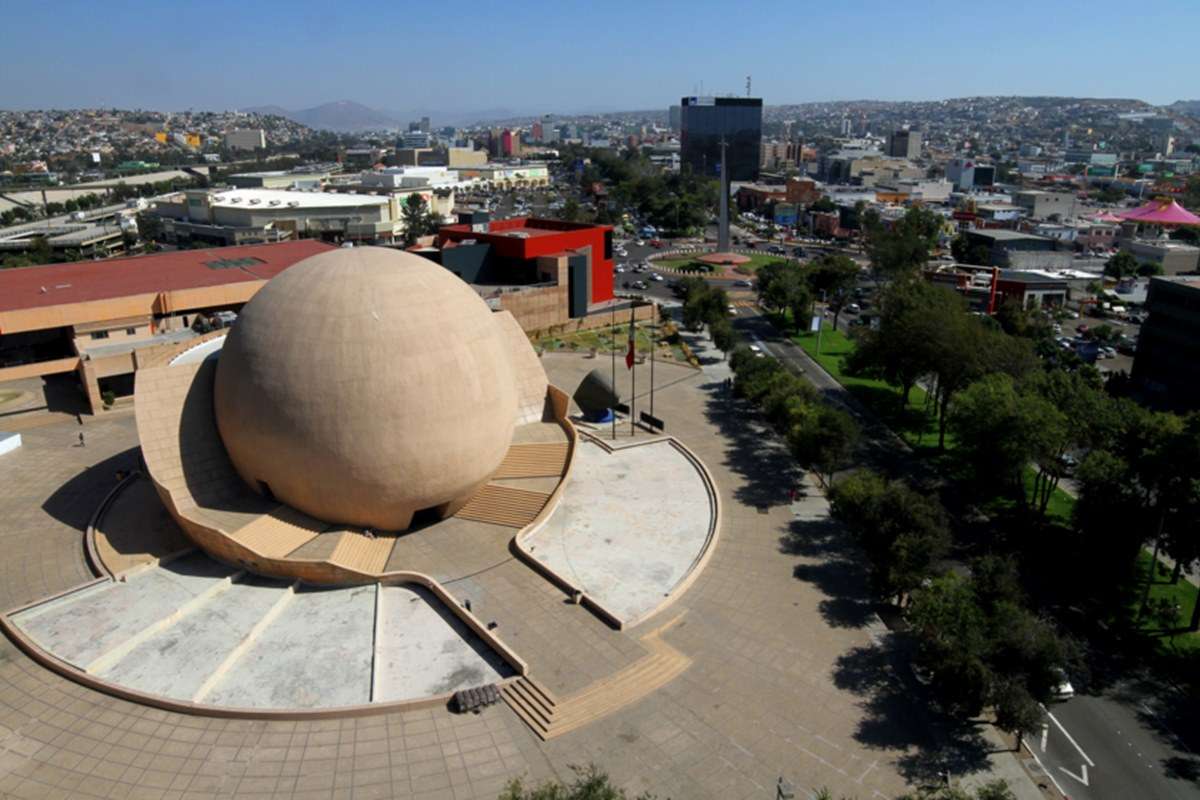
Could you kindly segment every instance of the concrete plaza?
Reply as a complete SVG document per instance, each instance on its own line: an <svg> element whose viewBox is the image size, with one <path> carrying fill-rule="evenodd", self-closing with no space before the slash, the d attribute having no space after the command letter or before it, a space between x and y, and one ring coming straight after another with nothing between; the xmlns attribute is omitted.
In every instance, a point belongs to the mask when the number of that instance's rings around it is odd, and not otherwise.
<svg viewBox="0 0 1200 800"><path fill-rule="evenodd" d="M688 667L660 689L575 730L543 742L504 704L462 717L435 708L333 720L283 721L228 719L170 713L96 693L35 664L7 640L0 642L0 796L31 798L389 797L494 798L508 779L570 779L570 765L595 763L632 794L649 791L665 798L771 798L779 776L796 784L799 798L819 786L856 798L892 798L932 771L919 749L937 746L916 703L889 688L896 679L889 665L879 663L873 639L883 635L870 608L861 565L827 518L827 505L775 439L724 395L719 363L704 371L662 363L656 366L655 415L709 468L720 494L722 521L714 555L693 585L661 613L627 631L615 632L494 543L476 558L479 570L442 574L529 664L540 682L567 697L646 657L646 633L677 619L660 637L688 660ZM85 421L86 447L77 446L78 424L61 418L23 428L24 448L0 459L0 601L6 609L64 590L93 577L84 558L82 530L120 471L135 465L137 440L132 415L123 411ZM551 382L569 391L603 359L557 353L543 358ZM638 394L649 388L648 367L638 367ZM619 365L617 378L627 396L630 374ZM660 476L647 473L637 479L651 486Z"/></svg>

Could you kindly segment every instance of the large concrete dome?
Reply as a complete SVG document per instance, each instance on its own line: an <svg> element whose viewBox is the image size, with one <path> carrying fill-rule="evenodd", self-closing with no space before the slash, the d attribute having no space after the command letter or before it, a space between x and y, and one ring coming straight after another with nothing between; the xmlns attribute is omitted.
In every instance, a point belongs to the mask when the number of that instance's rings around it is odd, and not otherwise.
<svg viewBox="0 0 1200 800"><path fill-rule="evenodd" d="M328 252L306 259L267 283L244 308L221 350L215 380L215 415L221 438L236 470L251 488L327 522L389 530L407 529L414 512L432 508L442 515L456 511L488 478L503 460L511 438L517 410L517 388L502 334L485 302L454 274L419 256L389 249L365 247Z"/></svg>

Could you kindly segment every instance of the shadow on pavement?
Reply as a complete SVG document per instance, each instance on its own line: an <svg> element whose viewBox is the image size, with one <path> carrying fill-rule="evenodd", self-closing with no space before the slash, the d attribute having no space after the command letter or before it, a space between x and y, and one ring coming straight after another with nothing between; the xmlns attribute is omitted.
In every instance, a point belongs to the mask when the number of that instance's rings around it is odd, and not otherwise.
<svg viewBox="0 0 1200 800"><path fill-rule="evenodd" d="M725 453L725 464L741 481L734 491L737 502L762 509L789 503L789 490L801 485L804 472L795 462L783 441L761 420L750 405L736 398L718 382L710 382L701 386L709 395L706 405L706 419L717 427L728 443Z"/></svg>
<svg viewBox="0 0 1200 800"><path fill-rule="evenodd" d="M74 476L51 494L42 505L43 510L57 520L80 531L85 530L91 517L104 497L117 483L117 472L131 472L139 467L140 447L132 447L95 464Z"/></svg>
<svg viewBox="0 0 1200 800"><path fill-rule="evenodd" d="M959 776L987 768L991 748L974 721L957 719L938 713L929 703L927 690L912 677L904 666L908 660L902 638L893 633L880 637L876 645L855 648L840 656L834 668L834 682L837 687L863 697L862 707L866 713L853 737L867 748L906 751L895 763L902 776L911 784L920 785L943 781L945 772Z"/></svg>

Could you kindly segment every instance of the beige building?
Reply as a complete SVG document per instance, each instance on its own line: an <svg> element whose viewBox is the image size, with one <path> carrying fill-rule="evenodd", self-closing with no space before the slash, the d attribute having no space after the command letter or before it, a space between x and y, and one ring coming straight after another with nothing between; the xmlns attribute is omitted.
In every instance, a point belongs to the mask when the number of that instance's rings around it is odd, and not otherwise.
<svg viewBox="0 0 1200 800"><path fill-rule="evenodd" d="M132 394L133 373L156 354L191 338L197 315L209 316L218 311L236 311L272 277L303 258L332 249L319 241L306 240L279 244L209 250L186 250L145 256L0 270L0 385L9 381L56 376L55 380L72 380L79 388L92 412L102 409L106 392L117 400Z"/></svg>

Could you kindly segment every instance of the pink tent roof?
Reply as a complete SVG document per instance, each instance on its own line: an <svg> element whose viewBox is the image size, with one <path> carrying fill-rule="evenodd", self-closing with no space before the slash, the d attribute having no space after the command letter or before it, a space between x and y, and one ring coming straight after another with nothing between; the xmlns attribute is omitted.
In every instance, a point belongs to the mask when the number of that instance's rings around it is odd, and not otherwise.
<svg viewBox="0 0 1200 800"><path fill-rule="evenodd" d="M1188 211L1172 199L1164 198L1151 201L1137 208L1121 214L1122 219L1141 223L1161 225L1200 225L1200 217Z"/></svg>
<svg viewBox="0 0 1200 800"><path fill-rule="evenodd" d="M1121 222L1123 218L1118 216L1109 210L1106 210L1092 217L1092 219L1097 222Z"/></svg>

